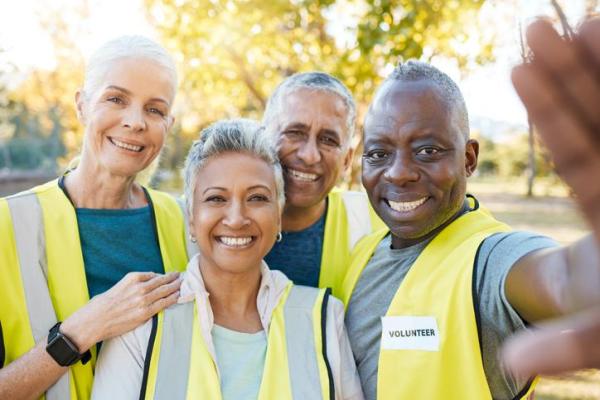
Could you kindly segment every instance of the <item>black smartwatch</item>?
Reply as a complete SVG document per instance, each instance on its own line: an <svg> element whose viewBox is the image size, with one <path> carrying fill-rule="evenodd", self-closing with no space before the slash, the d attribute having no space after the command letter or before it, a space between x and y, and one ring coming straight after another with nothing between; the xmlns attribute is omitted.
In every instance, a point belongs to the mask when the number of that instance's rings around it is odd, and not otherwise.
<svg viewBox="0 0 600 400"><path fill-rule="evenodd" d="M91 358L91 354L89 350L81 354L80 354L76 345L66 336L59 331L61 323L60 321L50 329L48 337L48 343L46 347L46 350L51 357L60 365L64 367L70 366L81 360L82 364L86 364Z"/></svg>

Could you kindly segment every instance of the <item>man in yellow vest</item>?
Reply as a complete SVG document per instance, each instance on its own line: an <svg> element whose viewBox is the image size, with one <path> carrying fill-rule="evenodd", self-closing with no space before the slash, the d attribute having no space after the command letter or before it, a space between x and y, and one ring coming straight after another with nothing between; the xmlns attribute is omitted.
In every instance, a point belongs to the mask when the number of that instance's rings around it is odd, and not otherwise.
<svg viewBox="0 0 600 400"><path fill-rule="evenodd" d="M511 231L509 227L495 219L474 197L466 195L466 180L476 169L479 143L470 138L466 107L459 88L447 75L426 63L411 61L398 66L377 91L365 120L362 179L372 206L388 227L362 239L357 245L341 293L347 307L346 324L366 399L409 399L446 400L527 398L533 386L530 377L512 376L504 372L496 355L505 337L531 323L559 314L569 307L568 290L573 289L566 258L567 254L593 254L595 243L589 236L572 248L560 248L552 240L532 233ZM600 267L597 256L581 258L592 270Z"/></svg>
<svg viewBox="0 0 600 400"><path fill-rule="evenodd" d="M265 259L272 269L281 269L294 283L315 287L331 287L334 295L338 294L349 260L350 250L361 237L384 225L371 210L365 193L334 190L335 185L350 165L352 158L351 140L354 130L356 111L355 103L348 89L337 79L330 75L320 72L307 72L293 75L282 82L269 99L264 116L264 123L267 133L276 140L285 178L286 203L282 220L282 237Z"/></svg>

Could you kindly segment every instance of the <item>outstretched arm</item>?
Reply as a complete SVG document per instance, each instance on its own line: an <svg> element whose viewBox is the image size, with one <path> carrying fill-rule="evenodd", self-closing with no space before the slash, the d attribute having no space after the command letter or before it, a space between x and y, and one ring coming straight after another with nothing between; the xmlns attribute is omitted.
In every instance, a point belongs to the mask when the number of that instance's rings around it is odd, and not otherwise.
<svg viewBox="0 0 600 400"><path fill-rule="evenodd" d="M547 21L537 21L528 28L527 41L534 55L533 62L515 67L512 77L514 85L542 139L551 153L558 173L574 192L578 203L592 231L592 235L568 247L535 253L517 263L507 278L506 287L507 296L516 309L528 320L535 320L567 314L566 318L547 325L541 325L539 330L519 335L509 342L504 350L504 358L509 369L518 374L551 373L574 369L600 366L600 264L599 260L600 234L600 18L584 23L576 39L571 42L564 41Z"/></svg>

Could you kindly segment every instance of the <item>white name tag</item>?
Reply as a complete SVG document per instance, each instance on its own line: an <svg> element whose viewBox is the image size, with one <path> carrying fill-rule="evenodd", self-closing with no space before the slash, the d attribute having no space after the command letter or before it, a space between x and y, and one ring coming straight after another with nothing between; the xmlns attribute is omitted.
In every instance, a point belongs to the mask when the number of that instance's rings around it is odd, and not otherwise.
<svg viewBox="0 0 600 400"><path fill-rule="evenodd" d="M384 316L382 319L382 329L381 348L388 350L414 350L439 351L439 333L437 323L435 317L427 316Z"/></svg>

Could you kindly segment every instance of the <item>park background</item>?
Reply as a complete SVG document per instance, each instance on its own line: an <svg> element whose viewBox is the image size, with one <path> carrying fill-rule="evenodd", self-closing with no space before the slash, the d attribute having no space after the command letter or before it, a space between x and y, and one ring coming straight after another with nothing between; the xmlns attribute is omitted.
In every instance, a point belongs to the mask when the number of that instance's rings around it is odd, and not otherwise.
<svg viewBox="0 0 600 400"><path fill-rule="evenodd" d="M176 122L160 160L148 176L152 185L175 193L182 191L181 168L189 146L203 127L218 119L243 116L260 120L268 95L282 79L298 71L323 70L341 79L352 90L358 105L358 126L353 145L357 148L353 165L339 185L360 189L361 122L375 88L399 61L415 58L434 63L459 83L469 108L472 134L482 144L478 172L468 186L497 217L518 229L534 230L553 237L567 244L584 235L587 229L565 187L553 172L552 165L510 83L510 68L530 56L522 40L524 27L539 15L551 19L565 36L570 36L584 18L600 11L599 0L321 0L127 0L22 0L3 3L0 19L0 196L9 195L61 174L80 150L83 130L76 117L73 95L82 82L85 59L105 41L123 34L142 34L158 40L174 55L179 71L179 90L174 109ZM591 370L559 377L544 377L537 391L536 399L600 399L600 372Z"/></svg>

